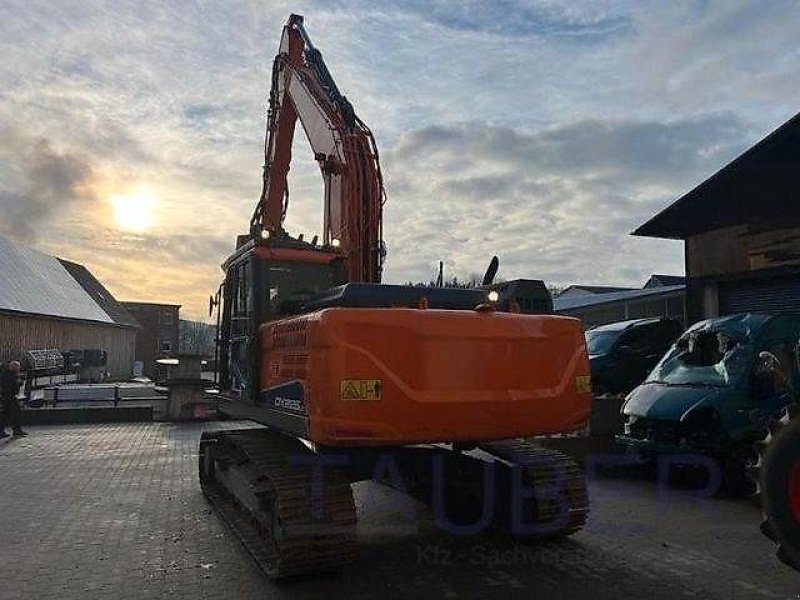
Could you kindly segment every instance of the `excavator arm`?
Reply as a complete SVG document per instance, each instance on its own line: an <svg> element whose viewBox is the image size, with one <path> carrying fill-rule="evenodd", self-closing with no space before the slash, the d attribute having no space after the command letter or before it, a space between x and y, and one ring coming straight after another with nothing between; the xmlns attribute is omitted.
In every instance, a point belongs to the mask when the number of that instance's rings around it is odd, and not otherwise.
<svg viewBox="0 0 800 600"><path fill-rule="evenodd" d="M324 184L323 248L340 253L345 264L348 282L379 282L385 250L382 235L382 208L385 196L377 149L371 131L356 115L350 102L341 94L318 51L303 28L303 18L292 14L283 30L279 51L274 61L268 111L262 193L251 222L251 234L262 239L285 235L283 224L289 204L288 174L290 167L296 121L300 121L320 169Z"/></svg>

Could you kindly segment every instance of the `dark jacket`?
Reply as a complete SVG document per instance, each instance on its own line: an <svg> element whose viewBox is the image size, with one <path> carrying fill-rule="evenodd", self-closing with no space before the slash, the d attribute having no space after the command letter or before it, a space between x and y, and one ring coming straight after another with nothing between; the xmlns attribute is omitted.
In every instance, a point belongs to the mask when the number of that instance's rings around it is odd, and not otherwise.
<svg viewBox="0 0 800 600"><path fill-rule="evenodd" d="M0 397L3 400L9 400L15 398L19 392L23 382L22 378L19 373L15 373L5 368L0 375Z"/></svg>

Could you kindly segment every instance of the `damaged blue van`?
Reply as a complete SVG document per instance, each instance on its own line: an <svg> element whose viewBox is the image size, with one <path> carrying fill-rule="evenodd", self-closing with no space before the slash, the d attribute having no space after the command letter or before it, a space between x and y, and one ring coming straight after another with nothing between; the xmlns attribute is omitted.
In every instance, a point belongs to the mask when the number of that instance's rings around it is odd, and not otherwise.
<svg viewBox="0 0 800 600"><path fill-rule="evenodd" d="M645 381L628 395L621 409L625 420L623 433L617 436L617 442L645 459L665 454L701 454L714 458L721 467L723 480L729 490L737 494L747 493L751 488L746 467L756 459L754 443L764 437L766 420L779 417L787 405L796 402L798 389L798 341L800 337L800 315L777 315L748 313L710 319L695 324L683 334L655 367Z"/></svg>

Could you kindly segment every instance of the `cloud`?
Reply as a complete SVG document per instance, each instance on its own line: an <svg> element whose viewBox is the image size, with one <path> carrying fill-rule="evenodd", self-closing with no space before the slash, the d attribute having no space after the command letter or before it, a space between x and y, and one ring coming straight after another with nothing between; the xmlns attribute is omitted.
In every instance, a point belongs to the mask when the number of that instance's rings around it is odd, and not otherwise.
<svg viewBox="0 0 800 600"><path fill-rule="evenodd" d="M2 137L6 142L13 141L13 146L17 153L18 161L13 166L16 171L17 185L13 188L0 187L0 234L22 241L31 242L37 239L37 232L43 223L76 203L93 201L94 197L88 185L93 170L85 157L68 151L56 150L48 139L29 139L6 131Z"/></svg>
<svg viewBox="0 0 800 600"><path fill-rule="evenodd" d="M387 236L390 251L387 273L395 280L415 279L413 273L427 273L440 258L448 260L451 270L461 276L481 270L492 254L499 254L504 277L537 277L560 283L588 280L636 283L664 264L663 246L650 241L629 238L625 235L667 203L734 157L742 148L747 127L735 115L711 115L667 122L586 120L530 132L478 122L424 128L404 134L395 147L385 153L387 186L389 194ZM681 272L680 250L673 245L667 271Z"/></svg>
<svg viewBox="0 0 800 600"><path fill-rule="evenodd" d="M755 123L763 124L762 134L798 111L798 81L794 75L800 65L800 55L797 51L796 36L800 23L800 5L790 0L771 0L755 3L745 0L698 0L693 2L671 3L644 3L633 14L637 36L615 56L618 70L629 75L628 99L650 111L693 113L709 109L730 110Z"/></svg>
<svg viewBox="0 0 800 600"><path fill-rule="evenodd" d="M464 3L418 0L403 0L398 2L386 3L382 6L374 3L358 3L358 10L389 11L413 15L425 21L453 30L484 33L507 37L548 36L602 36L624 32L630 28L631 20L624 14L608 12L601 2L584 3L578 11L571 2L503 0L480 0ZM339 7L353 10L353 3L336 2Z"/></svg>
<svg viewBox="0 0 800 600"><path fill-rule="evenodd" d="M652 0L351 1L303 0L143 3L132 0L8 0L0 4L0 52L11 59L0 62L0 132L18 132L0 136L0 230L91 267L119 297L174 301L199 314L220 276L219 265L247 224L260 190L264 127L270 70L282 26L290 11L304 13L308 30L342 90L376 134L390 196L386 207L387 281L427 280L443 258L452 274L480 273L491 254L501 255L503 276L543 277L554 282L633 284L650 272L681 272L683 265L681 244L629 238L628 232L798 110L800 55L796 50L800 5L788 1L703 0L669 3ZM292 198L286 225L294 232L318 233L322 219L322 184L299 127L290 179ZM144 237L125 234L109 217L108 196L138 185L151 189L158 198L158 225Z"/></svg>
<svg viewBox="0 0 800 600"><path fill-rule="evenodd" d="M676 121L657 122L587 119L529 133L509 127L492 126L482 122L443 126L430 126L404 134L389 159L407 160L424 156L420 163L436 161L437 169L463 169L464 161L493 165L498 169L515 166L541 170L548 173L591 175L605 175L625 173L625 176L653 181L671 179L702 160L713 165L720 152L732 144L740 144L747 129L735 115L723 114ZM484 185L497 185L498 181L482 179Z"/></svg>
<svg viewBox="0 0 800 600"><path fill-rule="evenodd" d="M183 305L182 316L204 320L207 316L208 295L215 293L223 275L220 264L231 251L232 241L190 230L163 234L122 234L109 231L81 232L73 239L70 247L62 247L53 251L60 256L91 267L94 274L103 282L113 281L113 294L120 300L161 302L174 301Z"/></svg>

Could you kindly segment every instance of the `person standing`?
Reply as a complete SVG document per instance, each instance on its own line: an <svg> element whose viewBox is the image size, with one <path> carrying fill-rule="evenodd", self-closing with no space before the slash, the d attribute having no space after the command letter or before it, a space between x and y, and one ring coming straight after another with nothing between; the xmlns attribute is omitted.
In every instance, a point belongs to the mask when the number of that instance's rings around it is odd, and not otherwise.
<svg viewBox="0 0 800 600"><path fill-rule="evenodd" d="M21 387L23 382L20 373L20 363L17 361L11 361L0 375L0 399L2 402L2 418L0 418L0 438L9 437L5 430L5 420L9 421L12 428L13 435L19 437L28 435L21 427L21 410L17 396Z"/></svg>

